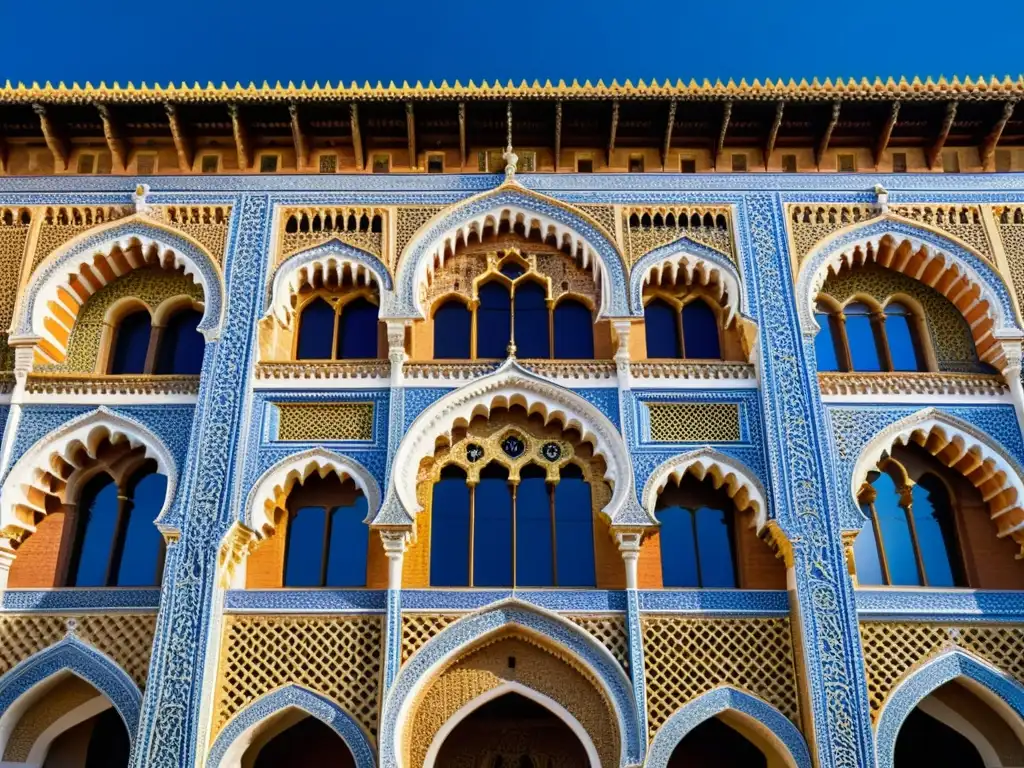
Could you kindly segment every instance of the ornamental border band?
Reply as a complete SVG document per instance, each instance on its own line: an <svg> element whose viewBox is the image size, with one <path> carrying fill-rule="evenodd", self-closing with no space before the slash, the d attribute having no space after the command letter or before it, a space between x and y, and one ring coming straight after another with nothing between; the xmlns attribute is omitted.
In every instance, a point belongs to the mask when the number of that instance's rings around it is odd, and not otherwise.
<svg viewBox="0 0 1024 768"><path fill-rule="evenodd" d="M817 81L212 85L10 84L0 93L0 768L641 768L1024 767L1024 109L1024 77Z"/></svg>

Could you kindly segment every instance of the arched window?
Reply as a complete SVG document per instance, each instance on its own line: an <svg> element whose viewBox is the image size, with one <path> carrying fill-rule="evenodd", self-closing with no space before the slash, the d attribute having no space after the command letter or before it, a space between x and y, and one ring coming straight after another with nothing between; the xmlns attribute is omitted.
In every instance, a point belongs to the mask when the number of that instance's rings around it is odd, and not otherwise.
<svg viewBox="0 0 1024 768"><path fill-rule="evenodd" d="M345 743L334 730L316 717L308 715L268 739L256 738L243 755L241 764L253 768L278 768L285 765L294 768L354 768L355 764L351 753ZM281 717L281 722L290 722L294 718L287 720Z"/></svg>
<svg viewBox="0 0 1024 768"><path fill-rule="evenodd" d="M477 358L491 358L504 359L508 354L508 347L511 337L511 296L509 288L495 279L480 286L478 291L479 305L477 312Z"/></svg>
<svg viewBox="0 0 1024 768"><path fill-rule="evenodd" d="M148 462L121 486L105 471L96 475L85 484L74 512L71 516L75 535L66 584L75 587L154 586L159 585L164 549L163 541L154 523L166 497L166 477L155 473Z"/></svg>
<svg viewBox="0 0 1024 768"><path fill-rule="evenodd" d="M334 473L325 477L313 476L289 495L283 583L285 587L366 587L366 581L369 529L364 523L368 511L366 498L350 479L343 483Z"/></svg>
<svg viewBox="0 0 1024 768"><path fill-rule="evenodd" d="M885 323L884 327L893 371L917 371L926 370L921 357L916 330L913 324L915 318L909 309L904 305L898 302L892 302L885 308Z"/></svg>
<svg viewBox="0 0 1024 768"><path fill-rule="evenodd" d="M205 347L205 339L197 329L203 314L195 309L187 308L174 313L166 323L159 336L155 374L161 375L197 375L201 373Z"/></svg>
<svg viewBox="0 0 1024 768"><path fill-rule="evenodd" d="M559 359L594 359L594 349L593 320L591 310L583 303L574 299L563 299L554 308L554 358Z"/></svg>
<svg viewBox="0 0 1024 768"><path fill-rule="evenodd" d="M112 375L129 374L141 374L146 372L147 358L152 331L150 314L147 309L142 308L123 316L118 323L115 332L113 346L108 373Z"/></svg>
<svg viewBox="0 0 1024 768"><path fill-rule="evenodd" d="M647 357L655 358L678 359L682 357L682 352L678 313L669 303L661 299L654 299L645 306L644 314L647 349Z"/></svg>
<svg viewBox="0 0 1024 768"><path fill-rule="evenodd" d="M922 473L916 481L911 480L905 467L894 459L887 459L870 486L861 491L861 510L868 519L853 546L859 584L867 585L918 586L944 587L967 586L960 558L953 507L945 484L932 473Z"/></svg>
<svg viewBox="0 0 1024 768"><path fill-rule="evenodd" d="M545 288L534 281L523 281L514 286L514 315L515 339L518 355L524 358L550 358L549 317Z"/></svg>
<svg viewBox="0 0 1024 768"><path fill-rule="evenodd" d="M840 353L842 333L839 321L833 312L820 301L816 306L815 318L820 330L815 337L815 354L818 372L832 372L841 370L840 361L842 357Z"/></svg>
<svg viewBox="0 0 1024 768"><path fill-rule="evenodd" d="M433 355L435 359L467 360L471 358L472 312L462 301L452 298L444 302L435 310L433 318L434 350Z"/></svg>
<svg viewBox="0 0 1024 768"><path fill-rule="evenodd" d="M332 293L317 293L307 300L298 313L298 331L296 339L295 356L296 360L331 360L376 358L377 354L378 318L378 306L366 296L357 295L346 301L343 297Z"/></svg>
<svg viewBox="0 0 1024 768"><path fill-rule="evenodd" d="M876 322L869 307L859 301L847 306L844 311L845 317L845 327L852 367L854 371L874 372L883 370L881 356L879 352L879 340L876 331Z"/></svg>
<svg viewBox="0 0 1024 768"><path fill-rule="evenodd" d="M670 484L659 496L654 514L660 523L660 542L663 584L667 587L735 588L737 584L733 503L723 489L715 490L712 484L686 475L679 485Z"/></svg>
<svg viewBox="0 0 1024 768"><path fill-rule="evenodd" d="M712 717L699 724L687 733L675 748L667 764L667 768L687 768L691 766L717 766L721 768L767 768L769 761L766 756L755 744L744 735L717 717ZM778 761L772 761L771 765L785 765L787 761L773 755Z"/></svg>
<svg viewBox="0 0 1024 768"><path fill-rule="evenodd" d="M682 312L683 346L684 357L691 359L721 359L721 352L717 317L707 303L700 299L696 299L684 305Z"/></svg>
<svg viewBox="0 0 1024 768"><path fill-rule="evenodd" d="M560 468L558 483L548 482L548 471L533 462L521 468L519 481L511 481L508 468L494 460L480 470L478 482L468 482L466 472L451 464L445 467L433 488L431 530L431 586L512 587L593 587L596 583L591 489L580 467L570 463Z"/></svg>

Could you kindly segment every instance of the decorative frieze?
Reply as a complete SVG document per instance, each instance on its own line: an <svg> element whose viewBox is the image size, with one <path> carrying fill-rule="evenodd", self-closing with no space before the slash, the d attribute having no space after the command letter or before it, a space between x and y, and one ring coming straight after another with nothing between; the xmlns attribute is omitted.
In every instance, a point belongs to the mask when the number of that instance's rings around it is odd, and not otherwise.
<svg viewBox="0 0 1024 768"><path fill-rule="evenodd" d="M74 373L33 373L28 376L25 393L39 395L78 395L85 396L108 395L193 395L198 394L200 377L196 375L155 376L151 375L85 375Z"/></svg>
<svg viewBox="0 0 1024 768"><path fill-rule="evenodd" d="M346 206L325 208L283 208L280 213L278 243L275 252L274 265L279 264L298 251L303 251L333 240L339 240L384 259L384 232L387 225L387 213L385 209L373 207Z"/></svg>
<svg viewBox="0 0 1024 768"><path fill-rule="evenodd" d="M881 373L843 372L817 373L822 395L874 395L889 396L912 395L1002 396L1009 391L1003 376L992 374L972 374L917 372L885 372Z"/></svg>
<svg viewBox="0 0 1024 768"><path fill-rule="evenodd" d="M623 227L626 253L628 262L631 266L648 252L684 237L708 246L734 261L731 225L731 209L727 206L647 206L623 208Z"/></svg>

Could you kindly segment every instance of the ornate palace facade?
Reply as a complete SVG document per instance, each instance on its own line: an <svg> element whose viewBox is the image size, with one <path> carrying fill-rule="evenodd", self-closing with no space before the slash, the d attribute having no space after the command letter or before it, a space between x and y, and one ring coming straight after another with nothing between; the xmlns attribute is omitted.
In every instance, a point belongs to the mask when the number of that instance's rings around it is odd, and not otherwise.
<svg viewBox="0 0 1024 768"><path fill-rule="evenodd" d="M1024 168L1024 80L946 82L245 87L0 88L0 420L0 766L286 766L526 768L726 766L1024 766L1024 388L1024 182L1012 171Z"/></svg>

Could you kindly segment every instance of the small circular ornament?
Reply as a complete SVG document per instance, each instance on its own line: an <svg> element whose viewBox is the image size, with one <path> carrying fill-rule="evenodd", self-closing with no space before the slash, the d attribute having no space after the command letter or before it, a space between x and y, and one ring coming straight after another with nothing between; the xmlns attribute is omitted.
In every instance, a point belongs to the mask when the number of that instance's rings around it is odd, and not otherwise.
<svg viewBox="0 0 1024 768"><path fill-rule="evenodd" d="M521 438L515 435L508 435L501 443L502 450L511 458L517 458L523 454L525 450L525 443Z"/></svg>
<svg viewBox="0 0 1024 768"><path fill-rule="evenodd" d="M484 453L484 449L479 444L472 443L468 445L467 444L466 453L467 460L474 463L483 457Z"/></svg>
<svg viewBox="0 0 1024 768"><path fill-rule="evenodd" d="M542 455L549 461L553 462L561 458L562 452L561 448L558 443L548 442L542 448Z"/></svg>

